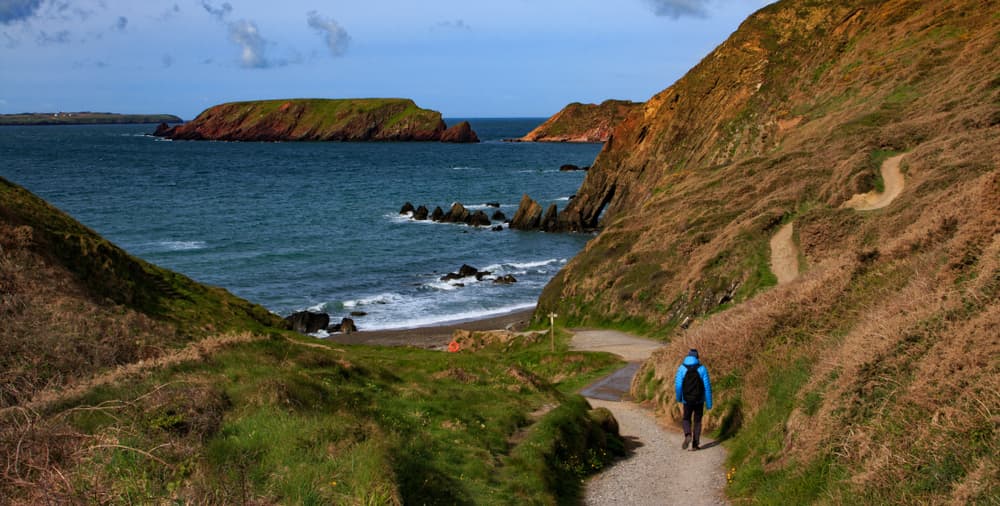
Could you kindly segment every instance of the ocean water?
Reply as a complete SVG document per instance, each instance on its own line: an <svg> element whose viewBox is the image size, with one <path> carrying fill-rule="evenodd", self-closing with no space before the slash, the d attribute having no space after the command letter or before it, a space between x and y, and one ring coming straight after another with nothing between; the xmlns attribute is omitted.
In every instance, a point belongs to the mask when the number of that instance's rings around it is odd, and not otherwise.
<svg viewBox="0 0 1000 506"><path fill-rule="evenodd" d="M590 235L491 230L460 225L413 221L397 213L404 202L446 209L454 202L492 213L484 204L495 201L510 219L525 192L543 204L564 206L583 181L582 172L558 172L561 164L591 165L600 145L504 143L501 139L522 136L543 119L470 119L483 143L462 145L431 143L263 143L173 142L146 136L153 125L0 127L0 176L32 191L136 256L230 291L282 315L305 309L327 311L335 321L353 311L368 313L354 319L362 330L409 328L488 316L533 306L546 282L589 241ZM488 279L444 282L439 278L466 263L499 276L511 273L519 282L497 286Z"/></svg>

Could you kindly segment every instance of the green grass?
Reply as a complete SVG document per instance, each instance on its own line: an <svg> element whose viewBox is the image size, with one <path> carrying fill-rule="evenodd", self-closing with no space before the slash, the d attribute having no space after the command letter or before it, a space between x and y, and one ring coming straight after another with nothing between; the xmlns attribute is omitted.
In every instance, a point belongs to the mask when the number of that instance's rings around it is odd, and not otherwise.
<svg viewBox="0 0 1000 506"><path fill-rule="evenodd" d="M62 212L20 187L0 178L0 214L13 226L26 225L32 227L36 249L51 256L74 274L96 297L105 298L158 319L176 324L184 334L199 335L230 329L245 329L261 331L282 325L280 319L262 307L231 295L223 289L199 284L184 276L158 267L132 256Z"/></svg>
<svg viewBox="0 0 1000 506"><path fill-rule="evenodd" d="M305 136L309 139L334 138L359 130L363 132L367 130L367 125L358 126L358 122L369 122L371 117L379 117L379 131L389 135L396 133L403 134L411 130L432 132L443 124L440 112L420 108L411 99L385 98L363 99L281 99L226 103L215 106L199 114L198 120L219 120L218 116L223 116L226 123L239 122L242 129L252 130L258 126L276 123L292 125L296 128L288 134L295 138ZM295 116L293 121L285 116Z"/></svg>
<svg viewBox="0 0 1000 506"><path fill-rule="evenodd" d="M832 455L824 455L811 462L799 463L787 463L771 468L783 452L785 443L785 433L784 426L794 408L802 403L805 410L815 409L816 400L807 395L804 401L798 401L798 392L810 377L811 365L807 358L791 362L774 357L766 403L759 410L729 443L729 467L736 469L728 490L730 494L741 497L752 496L757 504L808 504L817 500L844 472L833 463ZM725 428L719 432L732 432ZM730 402L739 403L738 399Z"/></svg>
<svg viewBox="0 0 1000 506"><path fill-rule="evenodd" d="M231 347L201 362L185 363L157 373L143 381L96 389L53 410L69 410L67 419L74 428L97 439L114 437L118 445L94 451L78 477L82 494L112 490L117 501L170 497L203 502L241 503L248 498L264 498L282 503L311 504L349 503L382 504L398 499L405 503L465 504L548 503L572 503L579 495L581 478L608 463L621 445L597 427L582 398L569 392L620 365L612 355L569 352L562 333L555 353L550 352L548 340L507 349L453 354L401 348L349 347L317 349L278 337ZM536 422L528 415L545 404L556 408ZM100 409L73 409L80 406L96 406ZM524 441L511 443L520 432Z"/></svg>

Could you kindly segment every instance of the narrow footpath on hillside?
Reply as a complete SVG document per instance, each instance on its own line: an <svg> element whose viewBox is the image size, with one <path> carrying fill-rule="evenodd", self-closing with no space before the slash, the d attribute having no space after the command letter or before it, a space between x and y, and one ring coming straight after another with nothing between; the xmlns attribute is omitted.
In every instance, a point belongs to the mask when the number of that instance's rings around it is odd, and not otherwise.
<svg viewBox="0 0 1000 506"><path fill-rule="evenodd" d="M641 365L663 343L635 337L618 331L587 330L575 332L571 344L574 349L609 352L622 356L629 364L618 371L584 389L582 393L594 407L606 407L613 413L619 424L621 434L630 450L628 455L589 481L585 492L585 504L592 506L617 505L665 505L676 504L710 506L727 504L724 494L725 480L725 452L717 442L703 436L702 450L696 451L681 450L683 435L680 430L672 430L659 424L652 412L630 401L630 383Z"/></svg>
<svg viewBox="0 0 1000 506"><path fill-rule="evenodd" d="M841 207L854 209L858 211L872 211L887 207L903 192L905 181L900 166L905 154L900 154L886 159L881 166L881 175L884 182L884 192L873 191L861 194L856 194L850 199L843 203ZM771 258L770 263L771 269L777 279L777 284L782 285L795 280L799 275L799 251L794 239L794 222L790 222L781 227L770 241Z"/></svg>
<svg viewBox="0 0 1000 506"><path fill-rule="evenodd" d="M855 195L841 206L843 207L852 208L858 211L868 211L880 209L888 206L902 193L905 184L903 175L900 168L901 162L905 154L901 154L886 159L881 166L881 174L884 184L884 191L880 193L876 191Z"/></svg>
<svg viewBox="0 0 1000 506"><path fill-rule="evenodd" d="M771 268L777 279L778 285L782 285L797 279L799 272L798 249L794 241L793 235L794 229L794 221L781 227L777 233L770 241L771 255Z"/></svg>

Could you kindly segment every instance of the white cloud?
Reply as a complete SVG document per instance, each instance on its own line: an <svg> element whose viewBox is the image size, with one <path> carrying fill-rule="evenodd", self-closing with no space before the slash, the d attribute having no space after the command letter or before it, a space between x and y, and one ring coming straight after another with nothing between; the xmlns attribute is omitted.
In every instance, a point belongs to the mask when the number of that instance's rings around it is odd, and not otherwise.
<svg viewBox="0 0 1000 506"><path fill-rule="evenodd" d="M325 43L333 56L342 56L346 51L350 43L351 39L347 31L334 20L330 18L323 18L315 11L310 11L307 15L307 25L319 32L323 37Z"/></svg>
<svg viewBox="0 0 1000 506"><path fill-rule="evenodd" d="M266 41L260 34L258 27L254 22L243 19L229 24L230 40L240 45L242 49L240 58L242 66L248 68L267 68L269 64L264 56L264 49L266 45Z"/></svg>

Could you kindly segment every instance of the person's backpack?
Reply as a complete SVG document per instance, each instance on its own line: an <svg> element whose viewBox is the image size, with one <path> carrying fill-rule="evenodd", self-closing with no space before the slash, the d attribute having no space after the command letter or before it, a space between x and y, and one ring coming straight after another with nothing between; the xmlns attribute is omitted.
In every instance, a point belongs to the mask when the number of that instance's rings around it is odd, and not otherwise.
<svg viewBox="0 0 1000 506"><path fill-rule="evenodd" d="M683 400L688 404L696 404L705 402L705 393L704 384L698 370L701 365L699 362L695 364L684 364L687 369L682 381L682 392Z"/></svg>

